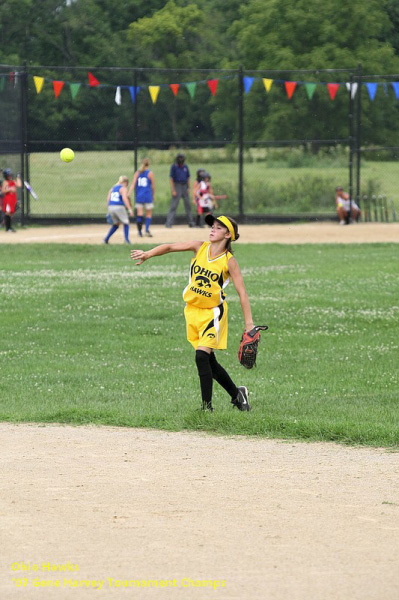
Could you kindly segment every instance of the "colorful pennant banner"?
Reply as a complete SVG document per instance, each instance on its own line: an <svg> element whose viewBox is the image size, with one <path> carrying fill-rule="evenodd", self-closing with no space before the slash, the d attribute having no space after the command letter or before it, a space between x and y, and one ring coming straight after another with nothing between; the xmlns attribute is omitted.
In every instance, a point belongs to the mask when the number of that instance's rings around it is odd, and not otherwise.
<svg viewBox="0 0 399 600"><path fill-rule="evenodd" d="M196 82L191 82L185 84L191 98L192 99L194 98L197 84Z"/></svg>
<svg viewBox="0 0 399 600"><path fill-rule="evenodd" d="M399 99L399 82L391 82L391 84L393 88L396 98Z"/></svg>
<svg viewBox="0 0 399 600"><path fill-rule="evenodd" d="M37 93L39 95L42 90L42 88L44 83L44 79L43 77L35 76L33 78Z"/></svg>
<svg viewBox="0 0 399 600"><path fill-rule="evenodd" d="M91 72L88 72L88 76L89 84L90 87L95 87L100 85L100 83L94 76Z"/></svg>
<svg viewBox="0 0 399 600"><path fill-rule="evenodd" d="M209 80L207 83L210 90L213 96L217 95L216 94L218 83L218 79L212 79L214 80Z"/></svg>
<svg viewBox="0 0 399 600"><path fill-rule="evenodd" d="M153 104L155 104L157 100L160 90L160 86L149 86L148 88Z"/></svg>
<svg viewBox="0 0 399 600"><path fill-rule="evenodd" d="M339 84L335 83L329 83L328 82L327 87L331 100L334 100L339 87Z"/></svg>
<svg viewBox="0 0 399 600"><path fill-rule="evenodd" d="M264 78L263 79L264 87L265 87L267 94L270 91L273 81L272 79Z"/></svg>
<svg viewBox="0 0 399 600"><path fill-rule="evenodd" d="M279 84L285 91L288 99L291 100L298 86L304 86L308 99L312 99L318 87L323 86L327 89L330 100L334 101L341 86L350 94L354 100L359 88L359 82L335 83L294 81L248 76L243 76L243 82L244 93L248 95L257 80L262 81L266 92L269 93L273 85ZM42 91L46 82L51 82L55 97L58 98L65 84L70 86L71 96L74 100L82 86L90 87L111 88L115 89L115 101L117 105L122 105L122 93L124 89L129 90L130 96L133 103L134 103L141 86L116 85L100 84L99 80L92 73L88 71L88 84L53 80L37 75L32 76L36 92L39 96ZM212 96L216 96L220 79L211 79L202 81L143 86L148 89L152 103L156 104L161 90L167 88L171 91L176 98L181 87L185 87L191 99L195 97L198 84L206 84ZM379 86L383 87L384 95L389 95L389 84L391 85L396 99L399 100L399 81L389 82L364 82L370 100L374 102ZM0 73L0 92L4 90L7 81L16 86L20 73L14 72ZM231 79L230 75L221 79Z"/></svg>
<svg viewBox="0 0 399 600"><path fill-rule="evenodd" d="M307 95L310 101L313 97L314 93L316 89L316 83L305 83L305 87Z"/></svg>
<svg viewBox="0 0 399 600"><path fill-rule="evenodd" d="M254 79L253 77L243 77L243 81L244 89L245 93L248 94L252 86Z"/></svg>
<svg viewBox="0 0 399 600"><path fill-rule="evenodd" d="M59 95L64 85L64 82L62 81L53 81L53 85L55 97L58 98Z"/></svg>
<svg viewBox="0 0 399 600"><path fill-rule="evenodd" d="M375 97L377 90L378 83L366 83L366 85L369 95L371 101L373 101Z"/></svg>
<svg viewBox="0 0 399 600"><path fill-rule="evenodd" d="M297 84L297 82L286 81L285 83L285 87L288 98L291 99Z"/></svg>
<svg viewBox="0 0 399 600"><path fill-rule="evenodd" d="M115 99L115 101L117 105L121 105L121 89L119 85L116 90Z"/></svg>
<svg viewBox="0 0 399 600"><path fill-rule="evenodd" d="M356 95L358 87L358 83L356 82L348 82L347 84L346 82L346 87L347 91L351 93L351 98L354 99Z"/></svg>
<svg viewBox="0 0 399 600"><path fill-rule="evenodd" d="M134 86L130 86L129 89L130 95L133 103L135 103L137 94L140 90L140 86L138 86L135 88Z"/></svg>
<svg viewBox="0 0 399 600"><path fill-rule="evenodd" d="M70 84L70 88L72 99L74 99L75 98L81 86L81 84L79 83L72 83Z"/></svg>

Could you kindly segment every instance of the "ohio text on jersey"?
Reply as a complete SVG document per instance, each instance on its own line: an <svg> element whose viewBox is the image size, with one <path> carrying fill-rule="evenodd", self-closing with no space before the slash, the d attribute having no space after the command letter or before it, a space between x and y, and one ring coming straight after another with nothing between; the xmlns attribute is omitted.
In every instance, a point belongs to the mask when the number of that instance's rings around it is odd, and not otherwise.
<svg viewBox="0 0 399 600"><path fill-rule="evenodd" d="M183 298L186 303L201 308L211 308L216 307L223 303L225 298L224 289L229 284L230 276L228 269L228 262L232 255L231 253L225 252L213 258L210 257L210 242L204 242L193 259L190 266L190 276L189 283L183 293Z"/></svg>

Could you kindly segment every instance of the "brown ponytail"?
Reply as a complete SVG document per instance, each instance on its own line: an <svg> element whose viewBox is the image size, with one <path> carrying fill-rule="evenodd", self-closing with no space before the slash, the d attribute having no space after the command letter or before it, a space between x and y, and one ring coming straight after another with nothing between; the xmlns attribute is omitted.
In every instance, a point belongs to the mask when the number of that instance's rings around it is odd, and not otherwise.
<svg viewBox="0 0 399 600"><path fill-rule="evenodd" d="M149 167L150 163L150 162L149 158L144 158L141 165L139 169L139 172L142 173Z"/></svg>

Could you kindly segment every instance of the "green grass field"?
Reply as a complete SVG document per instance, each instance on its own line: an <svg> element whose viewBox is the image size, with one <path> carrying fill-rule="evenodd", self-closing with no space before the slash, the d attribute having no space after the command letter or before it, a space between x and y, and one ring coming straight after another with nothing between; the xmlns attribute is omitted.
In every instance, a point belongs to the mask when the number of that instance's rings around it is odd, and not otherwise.
<svg viewBox="0 0 399 600"><path fill-rule="evenodd" d="M30 198L30 210L32 215L104 215L106 211L106 200L108 191L122 173L131 180L134 174L133 153L129 151L99 151L95 152L77 152L75 160L68 164L61 162L58 153L35 153L30 156L30 181L39 198L38 202ZM295 154L286 156L284 160L266 159L248 154L244 167L244 209L247 214L256 213L335 213L334 191L337 184L347 187L349 178L346 155L330 160L309 157L301 166L289 166L288 158L296 158ZM228 199L222 202L221 209L231 214L238 214L238 162L221 155L222 150L200 150L188 154L188 161L193 179L198 168L202 167L210 171L215 194L228 194ZM396 162L364 162L362 169L362 189L377 194L386 194L394 203L399 216L398 167ZM170 202L169 168L175 154L171 151L144 151L139 155L149 154L156 183L156 193L154 214L163 215L167 214ZM179 203L179 214L184 214L183 203Z"/></svg>
<svg viewBox="0 0 399 600"><path fill-rule="evenodd" d="M220 362L227 368L238 385L248 386L253 410L243 414L232 408L224 391L215 384L213 414L201 413L199 386L193 351L185 337L182 295L188 276L189 253L171 254L136 267L129 257L129 249L119 246L27 245L0 245L1 268L2 318L0 421L90 423L175 430L201 430L210 432L308 440L332 440L345 443L398 448L399 440L398 370L399 358L399 290L397 245L238 245L236 255L244 275L256 322L271 326L262 337L257 368L248 372L238 364L237 353L243 323L238 297L232 285L227 288L230 319L228 351L218 353Z"/></svg>

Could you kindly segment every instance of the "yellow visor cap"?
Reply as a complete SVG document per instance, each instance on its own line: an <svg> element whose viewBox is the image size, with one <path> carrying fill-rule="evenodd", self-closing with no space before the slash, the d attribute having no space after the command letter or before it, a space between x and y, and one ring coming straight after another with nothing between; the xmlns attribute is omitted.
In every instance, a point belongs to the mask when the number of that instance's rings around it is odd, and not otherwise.
<svg viewBox="0 0 399 600"><path fill-rule="evenodd" d="M233 225L232 224L228 217L224 216L215 217L214 215L209 214L205 217L205 221L208 225L212 226L214 221L216 220L222 224L228 229L231 234L232 238L231 236L232 241L235 241L236 239Z"/></svg>

